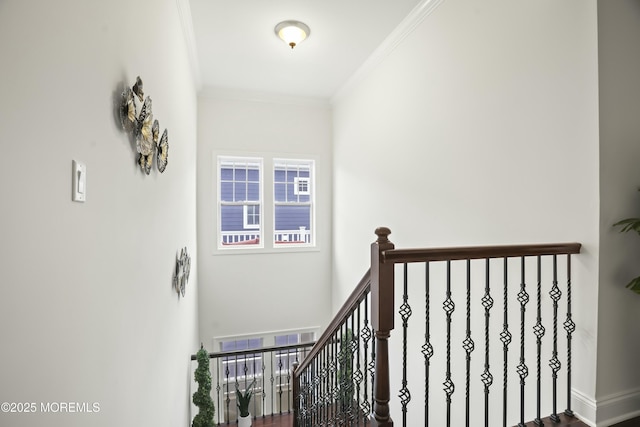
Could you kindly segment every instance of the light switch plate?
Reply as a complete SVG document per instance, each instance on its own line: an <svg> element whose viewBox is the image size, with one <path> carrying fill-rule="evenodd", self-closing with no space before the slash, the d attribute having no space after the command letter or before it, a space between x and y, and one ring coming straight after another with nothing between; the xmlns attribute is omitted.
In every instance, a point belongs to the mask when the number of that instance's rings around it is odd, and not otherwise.
<svg viewBox="0 0 640 427"><path fill-rule="evenodd" d="M75 160L72 160L72 171L73 175L72 184L72 200L78 202L85 202L86 198L86 165Z"/></svg>

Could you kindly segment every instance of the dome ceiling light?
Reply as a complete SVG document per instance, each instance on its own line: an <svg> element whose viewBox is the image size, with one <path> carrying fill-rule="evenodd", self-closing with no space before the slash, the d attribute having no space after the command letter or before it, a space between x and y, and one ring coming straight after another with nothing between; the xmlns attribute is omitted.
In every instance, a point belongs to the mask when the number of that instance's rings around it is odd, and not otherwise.
<svg viewBox="0 0 640 427"><path fill-rule="evenodd" d="M297 45L308 37L310 33L309 27L305 24L301 22L293 20L287 20L277 24L275 28L275 34L293 49Z"/></svg>

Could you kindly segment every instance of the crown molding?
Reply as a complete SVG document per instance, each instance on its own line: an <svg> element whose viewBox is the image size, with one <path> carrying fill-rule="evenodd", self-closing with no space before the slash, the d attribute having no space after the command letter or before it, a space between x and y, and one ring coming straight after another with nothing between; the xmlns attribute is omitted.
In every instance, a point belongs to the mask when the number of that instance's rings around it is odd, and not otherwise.
<svg viewBox="0 0 640 427"><path fill-rule="evenodd" d="M202 87L202 83L195 39L193 27L193 23L189 1L190 0L176 0L176 3L179 17L183 31L192 74L196 88L196 91Z"/></svg>
<svg viewBox="0 0 640 427"><path fill-rule="evenodd" d="M389 35L345 83L338 90L331 98L332 104L338 101L356 85L364 79L372 70L395 50L404 40L408 36L414 31L417 26L439 6L446 0L421 0L407 16Z"/></svg>

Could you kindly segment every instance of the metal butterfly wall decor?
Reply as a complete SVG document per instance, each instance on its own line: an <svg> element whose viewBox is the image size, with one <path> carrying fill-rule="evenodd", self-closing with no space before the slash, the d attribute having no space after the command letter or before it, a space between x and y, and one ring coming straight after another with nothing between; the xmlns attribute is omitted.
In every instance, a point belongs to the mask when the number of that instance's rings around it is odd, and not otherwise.
<svg viewBox="0 0 640 427"><path fill-rule="evenodd" d="M138 155L137 162L145 174L149 175L152 167L154 156L156 159L156 165L159 172L163 173L166 168L168 161L168 132L166 128L160 138L160 129L158 120L153 121L152 106L152 101L150 97L144 97L143 83L139 75L131 88L127 87L122 93L122 98L120 108L120 119L122 127L126 132L130 133L135 140ZM142 103L139 115L137 112L137 102Z"/></svg>

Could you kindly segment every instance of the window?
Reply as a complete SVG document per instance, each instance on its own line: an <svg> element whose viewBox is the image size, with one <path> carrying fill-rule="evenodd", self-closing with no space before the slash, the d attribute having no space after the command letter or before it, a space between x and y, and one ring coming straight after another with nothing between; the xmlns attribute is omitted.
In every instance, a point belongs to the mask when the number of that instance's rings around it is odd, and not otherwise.
<svg viewBox="0 0 640 427"><path fill-rule="evenodd" d="M256 158L230 157L222 156L218 158L219 206L219 234L218 247L232 246L249 247L260 246L262 239L261 216L262 196L262 159Z"/></svg>
<svg viewBox="0 0 640 427"><path fill-rule="evenodd" d="M252 415L259 416L266 414L289 411L292 407L293 397L291 393L291 370L296 362L301 362L311 349L310 345L303 348L280 349L263 351L263 347L283 346L314 342L317 332L316 328L296 331L280 331L272 333L242 337L226 337L214 339L214 347L222 352L239 352L213 359L211 363L212 385L212 396L224 422L234 422L237 418L236 383L242 392L253 383L253 396L250 408Z"/></svg>
<svg viewBox="0 0 640 427"><path fill-rule="evenodd" d="M226 251L235 250L259 250L270 251L315 246L315 160L219 155L217 159L218 198L216 242L217 249ZM266 196L262 190L268 188Z"/></svg>
<svg viewBox="0 0 640 427"><path fill-rule="evenodd" d="M261 352L238 356L226 356L222 360L223 371L225 375L225 381L230 381L235 382L241 380L251 379L262 375L262 354ZM263 338L253 338L251 339L244 339L220 342L220 351L226 352L229 351L237 351L259 349L263 347Z"/></svg>
<svg viewBox="0 0 640 427"><path fill-rule="evenodd" d="M313 184L312 178L314 161L308 160L274 159L274 243L276 247L285 245L309 245L313 244L314 201L312 188Z"/></svg>
<svg viewBox="0 0 640 427"><path fill-rule="evenodd" d="M300 349L290 349L286 350L281 350L277 351L275 356L276 362L275 364L278 374L287 374L296 362L300 362L304 357L304 355L300 353ZM274 337L276 346L283 346L304 343L313 341L315 336L314 332L307 332L305 333L299 333L283 335L277 335Z"/></svg>

